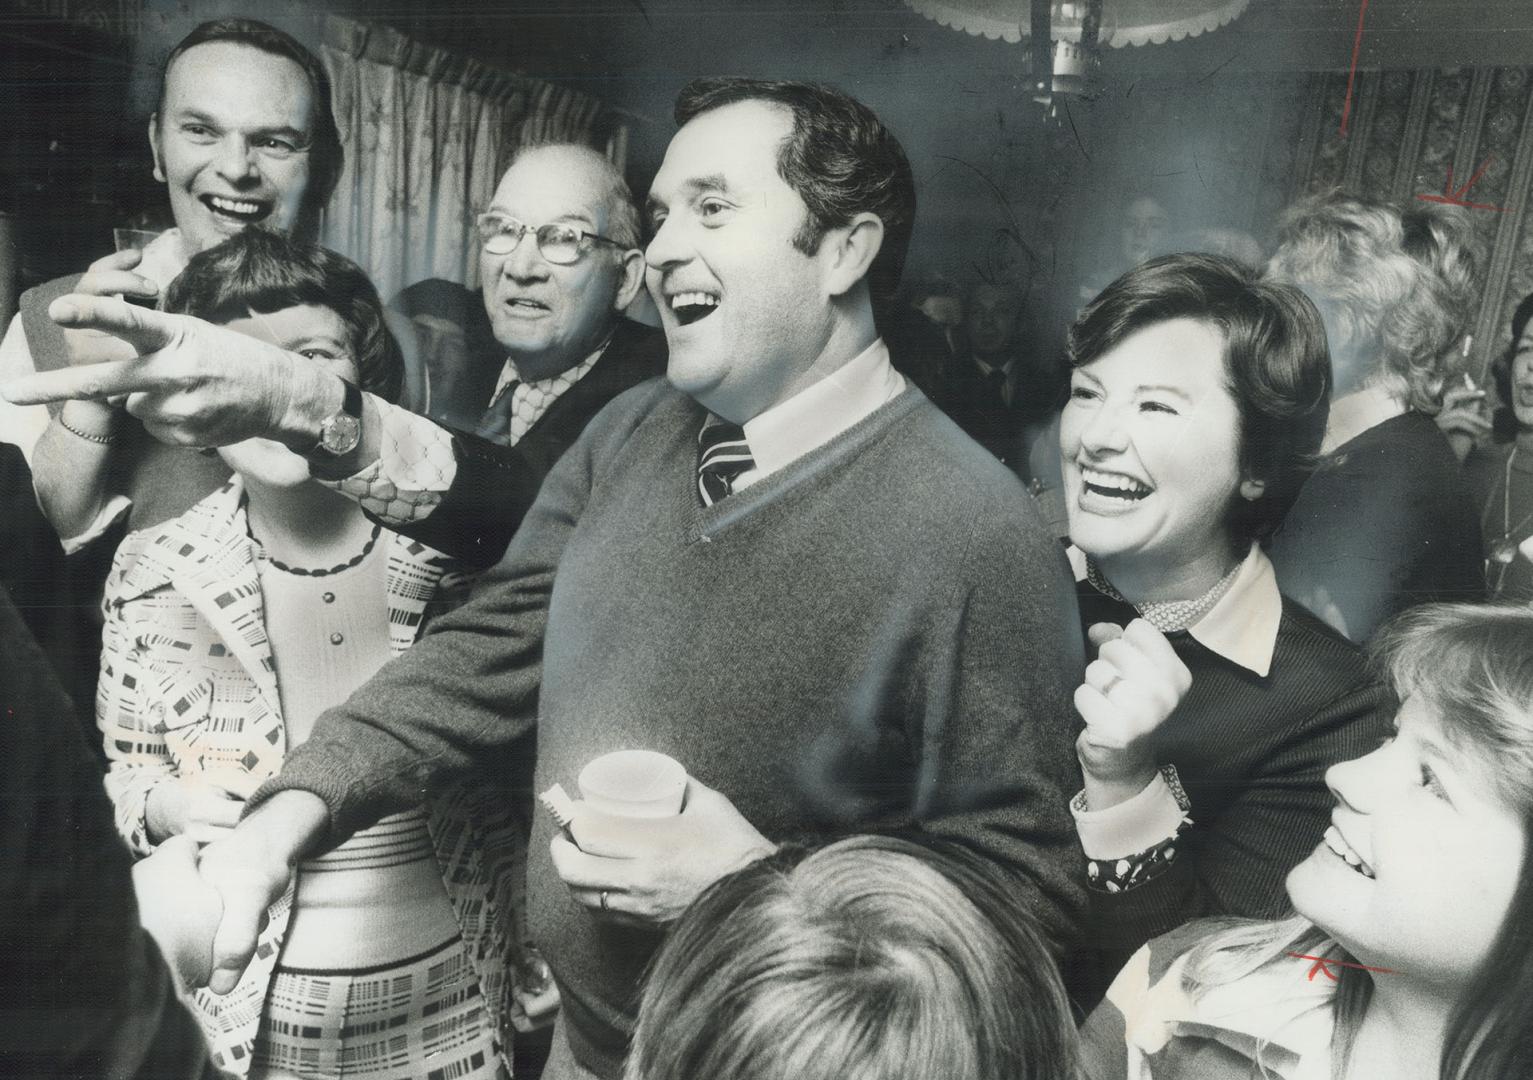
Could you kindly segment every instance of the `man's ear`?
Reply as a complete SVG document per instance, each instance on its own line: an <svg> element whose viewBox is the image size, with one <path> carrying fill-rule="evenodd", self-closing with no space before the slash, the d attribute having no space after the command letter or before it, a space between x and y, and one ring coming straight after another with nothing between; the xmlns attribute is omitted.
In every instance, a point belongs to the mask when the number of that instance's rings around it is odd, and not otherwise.
<svg viewBox="0 0 1533 1080"><path fill-rule="evenodd" d="M641 251L637 249L629 249L620 253L620 283L614 301L614 311L624 312L637 295L644 282L645 276L645 262Z"/></svg>
<svg viewBox="0 0 1533 1080"><path fill-rule="evenodd" d="M158 123L158 113L151 115L148 124L148 133L154 165L153 170L153 175L156 180L163 183L167 180L162 163L162 158L159 140Z"/></svg>
<svg viewBox="0 0 1533 1080"><path fill-rule="evenodd" d="M854 216L848 224L828 231L822 239L819 254L825 269L825 289L828 296L835 297L843 295L865 279L882 245L884 234L884 222L874 213L864 212Z"/></svg>

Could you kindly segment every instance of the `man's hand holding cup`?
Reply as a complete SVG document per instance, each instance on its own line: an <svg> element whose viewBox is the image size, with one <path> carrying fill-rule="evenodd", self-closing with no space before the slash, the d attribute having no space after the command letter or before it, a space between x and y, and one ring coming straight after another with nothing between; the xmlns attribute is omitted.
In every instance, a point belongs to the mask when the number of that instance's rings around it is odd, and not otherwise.
<svg viewBox="0 0 1533 1080"><path fill-rule="evenodd" d="M553 865L577 901L613 922L652 926L673 922L713 881L775 851L775 846L748 822L725 796L690 777L675 759L649 751L620 751L595 759L579 775L582 800L570 800L558 785L540 797L565 829L551 841Z"/></svg>

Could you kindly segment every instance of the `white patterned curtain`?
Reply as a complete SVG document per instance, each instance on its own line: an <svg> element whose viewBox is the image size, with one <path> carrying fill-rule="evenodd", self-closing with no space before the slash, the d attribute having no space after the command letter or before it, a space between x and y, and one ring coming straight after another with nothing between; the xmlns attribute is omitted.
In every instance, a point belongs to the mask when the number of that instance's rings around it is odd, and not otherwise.
<svg viewBox="0 0 1533 1080"><path fill-rule="evenodd" d="M473 217L486 206L512 152L518 145L553 140L583 141L606 151L621 168L626 136L596 100L577 91L504 71L421 43L385 26L329 16L325 21L321 55L332 81L333 105L345 153L345 166L325 217L322 242L356 260L368 273L386 300L411 283L436 276L477 288L477 242L472 235Z"/></svg>

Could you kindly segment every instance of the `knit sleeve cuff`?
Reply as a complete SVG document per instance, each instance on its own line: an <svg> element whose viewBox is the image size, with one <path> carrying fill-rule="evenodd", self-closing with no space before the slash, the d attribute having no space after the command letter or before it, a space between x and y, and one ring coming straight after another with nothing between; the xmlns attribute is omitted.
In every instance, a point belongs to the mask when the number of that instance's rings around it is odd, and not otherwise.
<svg viewBox="0 0 1533 1080"><path fill-rule="evenodd" d="M1115 860L1145 851L1175 834L1190 807L1173 766L1165 766L1145 788L1131 799L1103 810L1093 811L1086 809L1083 790L1070 803L1082 849L1089 859Z"/></svg>

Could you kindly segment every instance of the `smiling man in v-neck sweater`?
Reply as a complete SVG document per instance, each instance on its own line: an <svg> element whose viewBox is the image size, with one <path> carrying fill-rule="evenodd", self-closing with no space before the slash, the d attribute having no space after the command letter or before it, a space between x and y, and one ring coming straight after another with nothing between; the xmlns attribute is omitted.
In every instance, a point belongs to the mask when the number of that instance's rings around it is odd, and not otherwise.
<svg viewBox="0 0 1533 1080"><path fill-rule="evenodd" d="M1072 938L1083 899L1067 796L1079 787L1070 696L1084 666L1067 564L1018 481L892 369L872 309L896 284L913 220L914 186L903 150L870 110L838 92L804 84L724 79L690 84L677 103L678 132L651 191L647 282L661 308L670 352L667 381L644 384L614 400L552 471L498 566L410 652L321 719L231 838L204 849L202 872L225 896L213 987L226 987L247 958L263 888L282 889L292 859L336 841L471 768L516 770L536 745L537 790L573 782L585 763L612 749L644 748L672 755L692 777L668 847L581 850L544 820L533 840L529 884L533 934L558 978L565 1008L548 1078L620 1075L642 974L666 927L712 881L787 842L885 829L924 831L965 843L1015 876L1018 901L1037 916L1058 946Z"/></svg>

